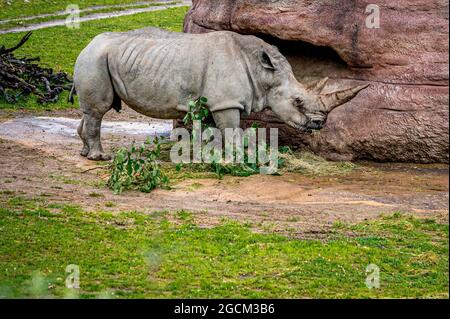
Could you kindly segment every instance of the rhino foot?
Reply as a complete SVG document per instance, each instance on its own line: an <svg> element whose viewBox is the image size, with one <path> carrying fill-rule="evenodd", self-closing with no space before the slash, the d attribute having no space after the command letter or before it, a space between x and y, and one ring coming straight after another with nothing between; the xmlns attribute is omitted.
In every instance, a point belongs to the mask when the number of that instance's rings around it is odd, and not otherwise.
<svg viewBox="0 0 450 319"><path fill-rule="evenodd" d="M87 157L89 160L102 161L107 161L111 160L111 156L104 153L99 152L95 153L92 153L91 151L91 153L87 155Z"/></svg>
<svg viewBox="0 0 450 319"><path fill-rule="evenodd" d="M83 147L82 151L80 153L81 156L86 157L88 156L89 152L89 148L87 147Z"/></svg>

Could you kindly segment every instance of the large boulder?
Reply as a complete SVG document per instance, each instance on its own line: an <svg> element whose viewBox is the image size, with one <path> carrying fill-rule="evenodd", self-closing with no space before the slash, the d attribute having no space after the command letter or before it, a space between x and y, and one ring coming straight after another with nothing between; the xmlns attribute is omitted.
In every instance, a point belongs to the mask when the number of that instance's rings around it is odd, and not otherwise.
<svg viewBox="0 0 450 319"><path fill-rule="evenodd" d="M289 60L299 81L305 83L327 75L331 79L327 89L331 90L338 86L342 88L368 82L372 86L350 102L334 110L330 115L325 128L314 134L301 134L283 124L268 111L253 115L241 123L245 126L254 121L281 128L281 142L295 146L308 147L317 153L334 160L368 159L382 161L445 162L449 160L448 95L449 66L448 53L449 20L448 1L438 0L395 1L381 0L376 2L380 13L380 28L369 28L365 21L373 22L374 11L365 12L370 1L352 0L331 1L307 0L193 0L193 4L185 20L185 32L198 33L220 30L230 30L244 34L255 34L276 45Z"/></svg>

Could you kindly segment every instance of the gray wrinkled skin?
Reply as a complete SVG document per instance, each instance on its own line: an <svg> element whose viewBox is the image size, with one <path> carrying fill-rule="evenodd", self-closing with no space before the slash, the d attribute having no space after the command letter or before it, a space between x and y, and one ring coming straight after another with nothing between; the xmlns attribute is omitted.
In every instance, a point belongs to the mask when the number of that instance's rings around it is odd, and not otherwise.
<svg viewBox="0 0 450 319"><path fill-rule="evenodd" d="M109 156L104 153L100 140L100 132L102 117L112 108L120 110L121 100L137 112L154 118L165 119L181 119L187 111L188 102L201 96L208 97L208 107L212 113L217 127L221 129L239 127L241 117L268 107L286 123L303 132L313 129L319 129L324 125L328 113L335 107L353 98L364 86L325 95L320 94L327 80L321 81L308 89L295 79L290 65L275 47L254 36L246 36L227 31L202 34L185 34L166 31L155 28L146 28L123 33L105 33L98 36L81 52L76 62L74 76L74 86L78 94L83 117L78 132L84 144L81 154L93 160L110 160Z"/></svg>

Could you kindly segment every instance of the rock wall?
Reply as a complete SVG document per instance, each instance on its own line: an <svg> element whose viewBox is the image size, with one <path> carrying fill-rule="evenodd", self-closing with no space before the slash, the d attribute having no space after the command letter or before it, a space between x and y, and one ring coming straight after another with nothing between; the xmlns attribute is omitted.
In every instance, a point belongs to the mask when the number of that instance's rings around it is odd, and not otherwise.
<svg viewBox="0 0 450 319"><path fill-rule="evenodd" d="M372 21L373 11L366 12L366 7L374 1L350 0L331 1L296 0L193 0L193 4L185 20L184 32L199 33L220 30L230 30L244 34L254 34L277 46L290 62L299 81L305 83L324 76L330 77L329 89L370 82L372 86L350 102L336 109L330 114L325 128L315 134L301 134L279 122L271 112L255 114L241 124L246 126L255 121L281 128L281 142L299 147L307 147L329 159L338 160L370 159L379 161L448 162L449 157L448 98L449 62L448 55L449 27L448 22L449 6L448 1L438 0L393 1L379 0L380 23L379 28L367 28L366 19Z"/></svg>

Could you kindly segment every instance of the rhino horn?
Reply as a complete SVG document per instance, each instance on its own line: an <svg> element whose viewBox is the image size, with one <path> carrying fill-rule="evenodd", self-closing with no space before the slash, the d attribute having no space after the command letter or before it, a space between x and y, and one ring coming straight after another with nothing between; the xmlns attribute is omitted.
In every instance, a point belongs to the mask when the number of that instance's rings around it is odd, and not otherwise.
<svg viewBox="0 0 450 319"><path fill-rule="evenodd" d="M355 97L360 91L368 87L371 84L366 84L351 88L330 93L322 95L320 95L320 98L325 107L328 112L331 112L335 108L349 101Z"/></svg>
<svg viewBox="0 0 450 319"><path fill-rule="evenodd" d="M328 77L326 77L318 81L314 82L310 85L306 88L313 93L318 94L320 94L325 86L328 80Z"/></svg>

